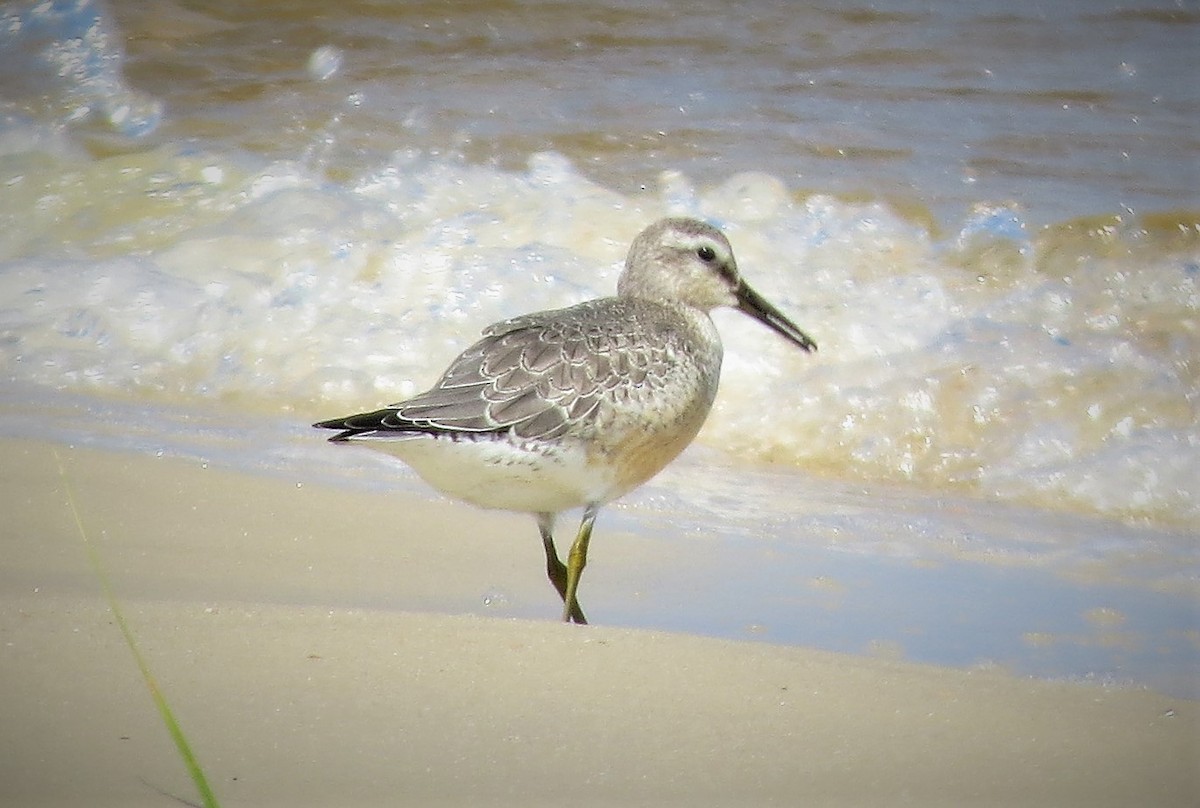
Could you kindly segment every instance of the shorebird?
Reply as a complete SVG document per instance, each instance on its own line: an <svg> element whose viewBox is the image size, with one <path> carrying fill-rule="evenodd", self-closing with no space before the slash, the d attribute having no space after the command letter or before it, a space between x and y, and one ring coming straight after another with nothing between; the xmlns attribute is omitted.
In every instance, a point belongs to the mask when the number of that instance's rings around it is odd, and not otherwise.
<svg viewBox="0 0 1200 808"><path fill-rule="evenodd" d="M486 327L481 338L454 360L431 390L381 409L315 423L315 427L338 430L332 442L360 442L398 457L441 493L484 507L534 514L545 550L547 575L563 601L562 621L587 622L576 595L598 509L653 478L693 440L708 415L717 392L723 347L709 312L728 305L756 319L805 351L814 351L817 344L741 278L728 240L718 228L692 218L664 218L645 229L633 240L615 295L565 308L522 315ZM564 566L554 545L553 526L558 514L581 506L584 514Z"/></svg>

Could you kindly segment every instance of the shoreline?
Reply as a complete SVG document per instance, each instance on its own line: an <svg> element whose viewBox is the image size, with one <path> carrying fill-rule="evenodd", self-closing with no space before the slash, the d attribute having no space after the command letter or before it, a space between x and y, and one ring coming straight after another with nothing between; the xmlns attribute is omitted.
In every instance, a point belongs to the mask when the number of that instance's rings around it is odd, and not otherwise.
<svg viewBox="0 0 1200 808"><path fill-rule="evenodd" d="M1025 679L999 671L969 671L762 643L540 620L439 614L447 601L505 579L508 600L553 606L527 519L384 494L243 474L190 461L58 447L83 520L148 661L223 805L538 805L569 801L581 804L1066 805L1189 805L1199 797L1200 703L1149 691ZM8 517L0 531L0 693L0 804L165 805L192 797L190 784L104 602L73 522L49 442L4 439L0 444L1 505ZM389 593L400 583L429 610L397 610ZM646 559L626 556L617 532L612 562L635 567ZM462 537L449 543L403 539L446 533Z"/></svg>

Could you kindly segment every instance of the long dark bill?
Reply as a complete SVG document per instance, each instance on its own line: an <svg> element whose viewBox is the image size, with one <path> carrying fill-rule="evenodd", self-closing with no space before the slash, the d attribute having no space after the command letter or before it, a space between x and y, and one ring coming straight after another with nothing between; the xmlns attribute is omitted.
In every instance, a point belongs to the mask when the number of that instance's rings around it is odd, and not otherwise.
<svg viewBox="0 0 1200 808"><path fill-rule="evenodd" d="M761 322L804 350L810 352L818 349L815 342L776 308L747 284L743 280L738 287L736 294L738 303L737 309Z"/></svg>

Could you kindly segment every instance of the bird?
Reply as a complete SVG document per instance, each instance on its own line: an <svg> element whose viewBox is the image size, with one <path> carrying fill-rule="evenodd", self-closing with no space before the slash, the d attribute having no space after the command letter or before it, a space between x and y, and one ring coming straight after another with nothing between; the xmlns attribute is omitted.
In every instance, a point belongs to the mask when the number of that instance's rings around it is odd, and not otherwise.
<svg viewBox="0 0 1200 808"><path fill-rule="evenodd" d="M481 338L461 353L428 391L383 408L314 423L314 427L339 431L329 441L367 445L400 459L440 493L485 508L528 513L535 517L545 552L547 576L563 602L562 621L583 624L588 622L576 596L599 508L637 488L661 471L694 439L709 414L717 393L724 347L709 312L727 306L754 318L806 353L818 348L811 338L742 279L729 240L717 227L695 218L669 217L650 224L632 241L614 296L589 300L570 307L525 314L487 326ZM553 528L559 514L582 507L582 519L564 565L554 544Z"/></svg>

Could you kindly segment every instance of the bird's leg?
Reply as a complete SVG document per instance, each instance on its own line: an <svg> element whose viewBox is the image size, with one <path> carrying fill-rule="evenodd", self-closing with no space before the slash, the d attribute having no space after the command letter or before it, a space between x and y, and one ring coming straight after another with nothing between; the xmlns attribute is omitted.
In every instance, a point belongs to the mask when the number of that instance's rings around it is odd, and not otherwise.
<svg viewBox="0 0 1200 808"><path fill-rule="evenodd" d="M546 557L548 578L560 596L565 600L567 570L558 557L552 534L554 514L543 513L538 515L538 525L543 544Z"/></svg>
<svg viewBox="0 0 1200 808"><path fill-rule="evenodd" d="M567 567L560 561L554 544L552 532L554 518L553 514L544 513L538 515L537 520L545 551L547 564L547 576L565 604L566 598L568 572ZM569 619L579 624L586 624L587 621L577 601L569 614Z"/></svg>
<svg viewBox="0 0 1200 808"><path fill-rule="evenodd" d="M598 506L590 505L585 508L579 531L569 553L567 567L567 577L564 598L563 622L569 621L578 607L576 596L579 580L586 563L587 551L594 521L598 511Z"/></svg>

